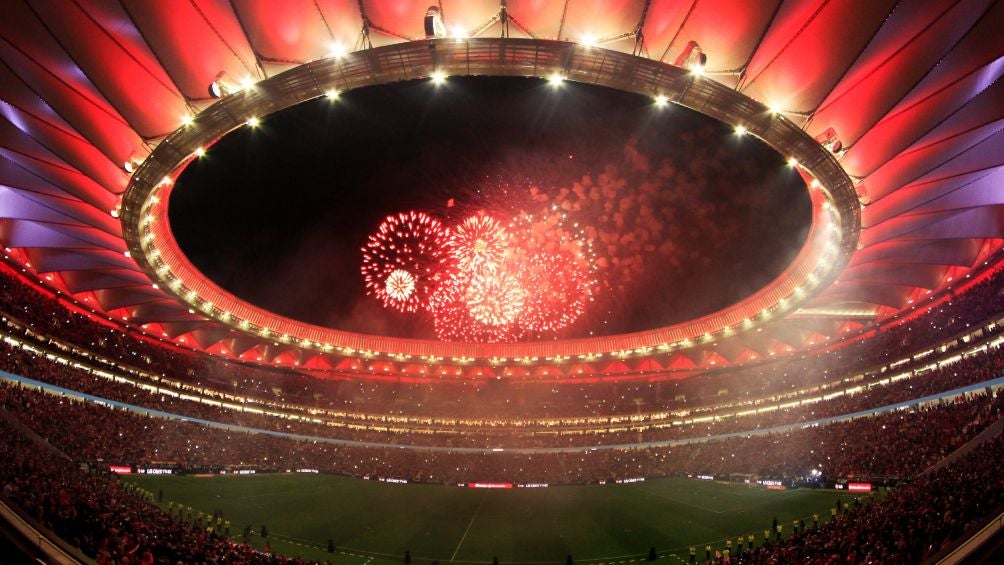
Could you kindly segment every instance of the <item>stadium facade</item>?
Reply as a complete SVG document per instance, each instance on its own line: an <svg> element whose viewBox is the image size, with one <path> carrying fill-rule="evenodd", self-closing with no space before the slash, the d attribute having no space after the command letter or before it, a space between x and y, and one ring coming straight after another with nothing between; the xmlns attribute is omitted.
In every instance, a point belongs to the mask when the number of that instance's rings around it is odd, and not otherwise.
<svg viewBox="0 0 1004 565"><path fill-rule="evenodd" d="M79 307L139 334L242 361L346 375L507 377L525 375L679 377L712 368L749 363L868 333L876 324L905 318L919 306L950 298L999 257L1002 233L1001 140L1002 6L993 2L940 3L680 2L542 3L513 1L445 4L437 16L444 23L426 35L426 5L412 2L201 3L13 4L2 26L4 126L0 238L9 264ZM549 77L556 73L568 80L604 84L685 104L759 136L798 163L815 198L814 230L821 233L778 280L727 310L668 328L600 339L481 345L387 339L306 326L234 299L194 272L190 281L174 272L189 264L172 243L169 226L150 207L181 166L219 136L273 110L341 88L451 74L492 74Z"/></svg>

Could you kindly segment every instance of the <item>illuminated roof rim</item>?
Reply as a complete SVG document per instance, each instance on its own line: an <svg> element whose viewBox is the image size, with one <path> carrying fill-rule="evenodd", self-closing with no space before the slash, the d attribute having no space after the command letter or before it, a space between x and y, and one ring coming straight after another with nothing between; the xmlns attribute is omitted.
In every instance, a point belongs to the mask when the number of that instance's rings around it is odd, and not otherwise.
<svg viewBox="0 0 1004 565"><path fill-rule="evenodd" d="M780 114L734 90L682 68L623 53L551 40L479 38L411 41L306 63L223 98L164 139L136 171L123 198L120 215L126 242L136 263L164 290L213 319L256 337L331 353L367 352L411 356L449 357L456 361L481 359L577 356L616 352L644 352L651 349L669 350L670 343L680 349L758 326L779 311L790 313L834 279L856 249L860 228L860 208L851 180L829 151ZM314 326L273 314L227 294L191 267L167 229L166 198L156 196L170 193L170 180L202 149L247 121L326 94L332 88L343 91L366 86L428 77L437 71L452 75L513 76L545 78L556 73L571 81L594 84L654 97L658 95L756 135L814 177L809 191L824 198L839 241L833 249L816 249L810 269L804 264L818 223L815 218L821 200L814 197L813 229L800 255L784 273L760 291L720 311L683 323L630 334L540 342L477 344L380 337ZM228 300L238 302L241 312L253 312L255 323L242 324L235 308L218 308ZM179 267L196 275L200 293L191 292L191 278L176 277ZM772 303L766 306L763 296L766 289L772 290ZM160 225L156 239L150 224Z"/></svg>

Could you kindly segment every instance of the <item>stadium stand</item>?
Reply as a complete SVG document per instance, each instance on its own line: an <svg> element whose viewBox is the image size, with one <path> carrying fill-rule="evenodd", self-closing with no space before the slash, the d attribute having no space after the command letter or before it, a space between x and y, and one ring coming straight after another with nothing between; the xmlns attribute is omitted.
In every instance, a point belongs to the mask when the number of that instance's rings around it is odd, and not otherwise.
<svg viewBox="0 0 1004 565"><path fill-rule="evenodd" d="M911 477L940 459L1000 415L1002 400L985 394L909 413L896 413L764 438L741 438L670 449L641 449L570 453L510 454L417 453L399 450L350 449L271 436L226 432L184 423L150 418L92 403L77 402L9 383L0 388L3 410L2 434L10 439L0 471L4 501L11 502L102 562L129 554L146 563L155 556L176 559L202 559L236 552L233 559L256 560L256 552L185 524L178 524L141 498L123 492L115 480L100 473L84 472L73 460L92 460L94 470L113 462L172 464L195 470L214 465L250 465L280 469L286 466L311 466L362 475L405 476L450 482L472 478L558 481L569 473L578 480L693 471L720 473L740 469L767 475L805 474L804 465L815 458L828 473L850 477L879 475ZM991 449L981 449L953 465L911 483L879 503L852 512L821 533L809 533L750 555L751 562L762 563L840 550L842 544L857 544L862 522L866 528L901 527L913 511L942 507L946 518L942 524L919 523L935 542L930 547L910 548L910 557L939 549L999 505L999 478L994 475L1002 443L998 438ZM859 552L904 552L901 533L894 528L891 533L871 536ZM74 459L65 459L29 440L8 418L21 422ZM451 476L440 473L456 464L464 473ZM888 457L886 449L898 450L899 458Z"/></svg>
<svg viewBox="0 0 1004 565"><path fill-rule="evenodd" d="M857 503L847 512L819 527L806 529L779 543L773 543L729 557L729 563L771 564L780 563L830 564L847 563L921 563L983 524L986 518L1000 512L1004 503L1004 477L997 471L1004 454L1004 435L996 438L950 466L915 480L877 502L866 504Z"/></svg>
<svg viewBox="0 0 1004 565"><path fill-rule="evenodd" d="M0 387L4 435L11 438L0 476L5 500L101 562L166 562L221 559L236 563L287 562L162 512L103 471L110 465L165 466L184 473L239 468L273 471L304 467L359 477L389 477L444 484L474 480L561 483L605 482L644 476L745 474L799 483L817 469L826 480L865 480L901 486L880 501L856 506L833 522L731 557L731 563L917 561L959 540L999 506L1000 479L989 475L1002 447L1000 438L936 472L921 474L998 419L1004 406L997 381L1004 363L993 312L1001 311L1004 277L998 272L958 298L867 337L813 356L789 358L672 383L576 384L466 382L394 383L317 379L303 374L250 367L166 347L65 307L55 298L21 284L7 284L0 293L4 311L1 370L68 390L62 395L7 381ZM493 413L493 418L452 417L461 401L479 413ZM59 451L43 448L29 435L41 438ZM392 407L381 413L368 410L379 404ZM814 368L840 366L840 373Z"/></svg>

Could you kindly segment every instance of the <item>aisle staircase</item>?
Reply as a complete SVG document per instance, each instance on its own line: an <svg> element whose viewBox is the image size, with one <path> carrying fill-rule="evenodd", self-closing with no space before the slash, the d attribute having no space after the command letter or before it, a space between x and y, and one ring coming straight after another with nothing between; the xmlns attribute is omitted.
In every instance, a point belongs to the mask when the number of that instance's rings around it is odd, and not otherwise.
<svg viewBox="0 0 1004 565"><path fill-rule="evenodd" d="M966 443L918 475L923 476L940 469L950 464L969 453L984 443L995 438L1004 431L1004 416L997 421L986 428Z"/></svg>
<svg viewBox="0 0 1004 565"><path fill-rule="evenodd" d="M27 438L61 458L66 459L71 459L68 455L52 444L45 438L41 436L28 426L8 412L5 408L0 407L0 417Z"/></svg>

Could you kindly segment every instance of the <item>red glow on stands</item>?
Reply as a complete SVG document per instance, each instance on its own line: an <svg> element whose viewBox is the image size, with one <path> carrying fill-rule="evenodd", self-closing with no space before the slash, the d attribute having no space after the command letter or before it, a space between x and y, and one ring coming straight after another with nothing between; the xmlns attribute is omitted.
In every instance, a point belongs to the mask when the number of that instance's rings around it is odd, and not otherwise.
<svg viewBox="0 0 1004 565"><path fill-rule="evenodd" d="M335 369L338 370L343 370L358 371L361 367L360 363L357 360L349 358L343 358L336 364Z"/></svg>
<svg viewBox="0 0 1004 565"><path fill-rule="evenodd" d="M918 303L918 308L895 318L891 316L884 319L876 326L872 326L867 331L847 337L847 339L829 343L823 347L815 348L808 348L807 351L813 351L824 352L834 350L870 338L883 329L905 323L928 312L928 310L942 305L965 293L973 286L984 282L1001 269L995 262L990 268L969 271L966 275L957 277L958 282L949 289L944 289L936 295L932 294L933 299L927 299Z"/></svg>
<svg viewBox="0 0 1004 565"><path fill-rule="evenodd" d="M38 284L31 276L27 276L4 261L0 261L0 269L17 278L26 286L40 293L57 301L69 311L87 318L91 321L123 333L127 331L128 327L107 319L111 312L103 313L99 310L97 314L72 301L72 297L67 294L56 294L51 288ZM145 334L138 332L131 332L130 335L135 338L160 347L166 347L179 352L191 352L191 348L184 348L170 340L163 341L154 339ZM102 307L99 301L95 300L95 306ZM86 301L90 302L85 296Z"/></svg>
<svg viewBox="0 0 1004 565"><path fill-rule="evenodd" d="M639 363L636 368L637 371L660 371L664 369L655 359L649 358Z"/></svg>
<svg viewBox="0 0 1004 565"><path fill-rule="evenodd" d="M607 373L616 373L629 372L631 369L629 365L623 361L612 361L603 367L602 372Z"/></svg>
<svg viewBox="0 0 1004 565"><path fill-rule="evenodd" d="M488 367L473 367L464 372L463 368L445 365L439 365L425 369L414 369L412 364L410 369L405 369L398 373L348 373L343 370L315 370L304 373L316 378L330 380L396 382L414 384L427 384L431 382L470 383L478 383L494 380L500 375L515 380L532 378L534 383L545 384L569 385L635 381L653 383L682 380L694 375L693 371L670 372L654 374L634 373L599 375L592 373L588 376L574 375L567 375L557 366L544 367L532 373L524 367L507 367L500 372Z"/></svg>

